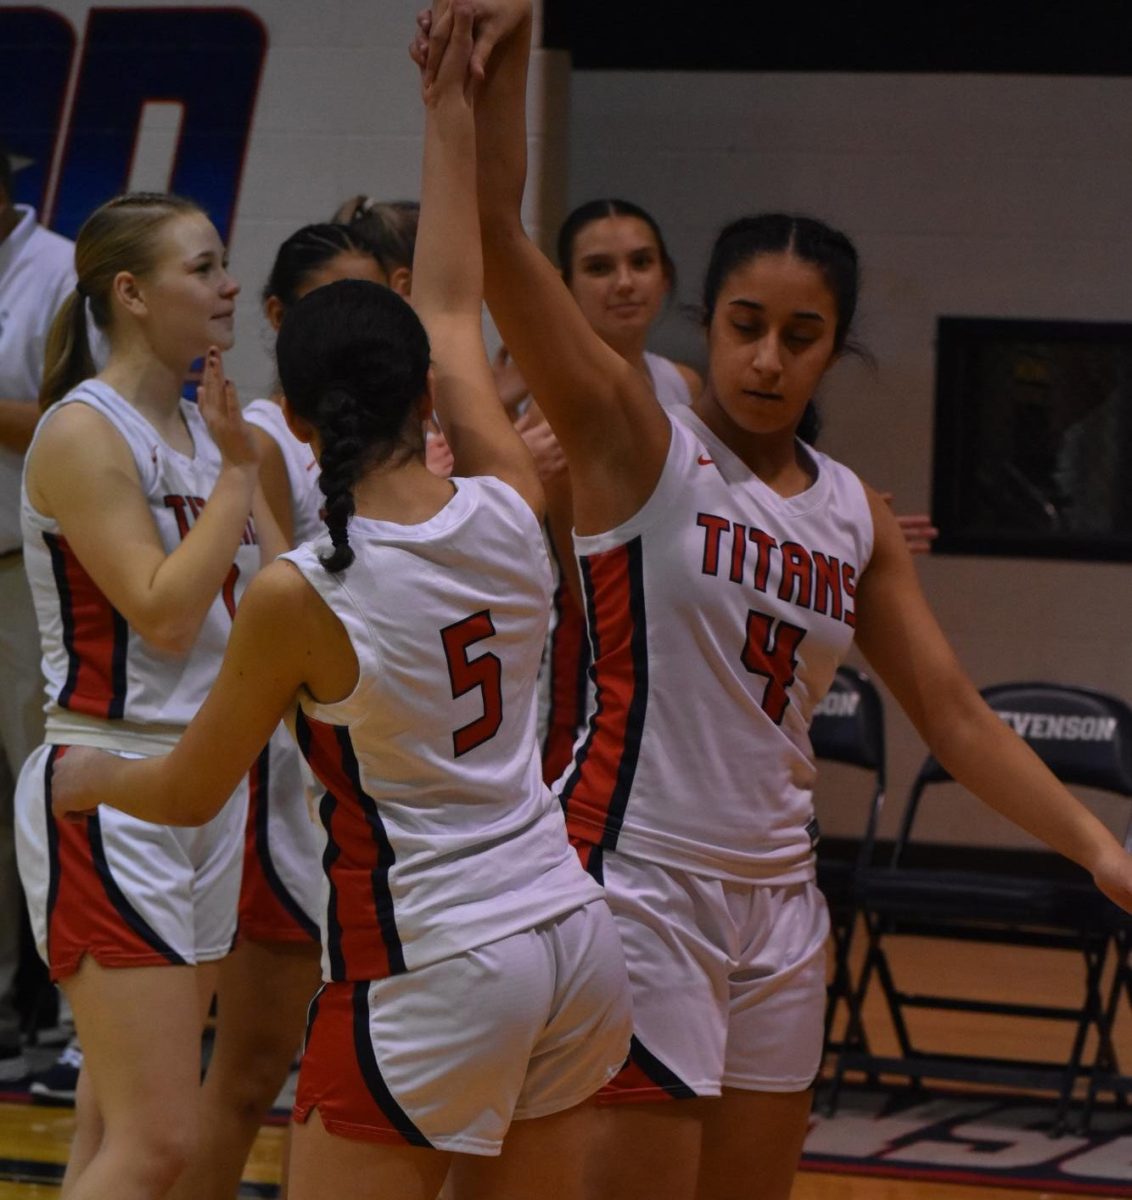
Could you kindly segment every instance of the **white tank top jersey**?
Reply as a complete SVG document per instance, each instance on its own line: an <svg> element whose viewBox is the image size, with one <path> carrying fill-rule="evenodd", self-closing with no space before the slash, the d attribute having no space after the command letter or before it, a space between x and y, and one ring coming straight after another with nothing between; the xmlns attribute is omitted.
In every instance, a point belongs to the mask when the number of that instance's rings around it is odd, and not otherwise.
<svg viewBox="0 0 1132 1200"><path fill-rule="evenodd" d="M54 519L43 516L29 502L25 483L20 502L26 566L39 622L47 696L48 742L89 742L91 730L107 721L131 723L136 726L186 726L204 701L222 659L236 605L261 561L254 526L249 518L231 570L211 606L191 651L183 657L163 652L147 644L100 591L77 558ZM196 450L191 458L170 447L137 410L105 383L92 379L79 385L53 406L41 420L36 435L68 404L86 404L105 417L129 445L164 550L171 554L191 529L217 481L221 466L220 453L194 403L181 401L181 410Z"/></svg>
<svg viewBox="0 0 1132 1200"><path fill-rule="evenodd" d="M873 527L864 487L851 471L818 452L809 450L817 479L804 493L785 500L769 488L688 409L668 410L672 433L667 459L655 491L637 514L609 533L574 538L582 572L598 700L572 767L558 785L572 836L640 858L728 880L786 883L812 879L815 831L811 798L816 766L807 731L814 708L827 691L853 637L856 584L872 553Z"/></svg>
<svg viewBox="0 0 1132 1200"><path fill-rule="evenodd" d="M319 485L320 471L318 462L309 446L295 438L288 427L281 407L270 399L256 399L243 408L243 415L248 422L264 430L278 444L283 457L291 490L294 543L299 544L316 539L325 534L325 525L320 515L325 501Z"/></svg>
<svg viewBox="0 0 1132 1200"><path fill-rule="evenodd" d="M551 546L554 586L550 625L540 680L539 738L544 753L544 764L551 778L557 778L565 764L567 729L576 731L569 741L571 746L593 709L593 690L588 678L590 662L589 644L584 632L584 617L566 586ZM646 350L644 358L657 400L666 409L692 406L692 392L673 361Z"/></svg>
<svg viewBox="0 0 1132 1200"><path fill-rule="evenodd" d="M660 404L666 409L682 406L690 406L694 398L687 383L673 361L646 350L644 357L653 385L653 389Z"/></svg>
<svg viewBox="0 0 1132 1200"><path fill-rule="evenodd" d="M304 693L293 716L296 740L325 791L319 806L324 845L323 974L330 981L375 979L404 972L532 927L602 895L567 842L561 809L543 783L535 735L537 674L550 601L550 570L537 519L515 491L495 478L452 479L457 492L442 510L426 522L409 526L353 517L349 529L356 560L344 571L332 576L317 560L330 544L306 545L286 554L345 627L359 660L359 681L350 697L327 705Z"/></svg>

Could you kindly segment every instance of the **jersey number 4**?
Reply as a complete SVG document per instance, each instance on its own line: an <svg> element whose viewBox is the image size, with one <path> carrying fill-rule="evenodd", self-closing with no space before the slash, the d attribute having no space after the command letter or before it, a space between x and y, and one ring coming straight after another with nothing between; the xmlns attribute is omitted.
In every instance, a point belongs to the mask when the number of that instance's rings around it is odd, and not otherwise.
<svg viewBox="0 0 1132 1200"><path fill-rule="evenodd" d="M767 683L762 702L763 709L775 724L780 724L790 703L789 690L795 679L798 648L807 631L781 620L776 624L765 614L749 609L745 645L741 656L743 664L749 672L766 677Z"/></svg>
<svg viewBox="0 0 1132 1200"><path fill-rule="evenodd" d="M478 688L482 691L483 715L453 732L454 757L459 757L494 737L502 722L501 661L495 654L488 652L469 660L467 652L469 647L495 634L490 611L485 609L441 630L453 697L458 698Z"/></svg>

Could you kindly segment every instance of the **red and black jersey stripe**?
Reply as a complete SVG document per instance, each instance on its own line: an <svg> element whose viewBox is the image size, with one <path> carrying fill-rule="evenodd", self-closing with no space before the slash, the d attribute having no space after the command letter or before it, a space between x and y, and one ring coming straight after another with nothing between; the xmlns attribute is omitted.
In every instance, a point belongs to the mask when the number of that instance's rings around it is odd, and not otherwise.
<svg viewBox="0 0 1132 1200"><path fill-rule="evenodd" d="M127 654L129 633L126 621L110 603L87 573L64 538L45 532L43 536L49 552L59 601L64 647L68 656L67 677L56 701L61 708L105 719L120 719L124 716L127 688Z"/></svg>
<svg viewBox="0 0 1132 1200"><path fill-rule="evenodd" d="M397 927L388 876L396 857L374 800L363 790L357 759L347 727L328 725L299 712L296 719L297 742L313 771L327 789L320 804L320 818L328 836L322 863L331 888L327 918L327 950L332 980L379 979L406 971L402 946Z"/></svg>
<svg viewBox="0 0 1132 1200"><path fill-rule="evenodd" d="M585 741L579 750L561 796L571 835L614 849L623 822L637 766L648 700L648 650L641 539L637 538L620 547L580 559L586 602L597 700Z"/></svg>
<svg viewBox="0 0 1132 1200"><path fill-rule="evenodd" d="M279 875L271 852L269 815L272 802L302 803L302 796L288 796L277 802L271 795L270 747L265 747L249 773L249 808L244 859L245 889L250 872L258 870L275 900L283 911L280 920L288 919L313 941L319 941L320 935L318 927L310 918Z"/></svg>
<svg viewBox="0 0 1132 1200"><path fill-rule="evenodd" d="M584 614L561 579L554 594L555 624L551 636L548 656L549 684L549 708L546 734L543 745L543 778L549 784L557 780L570 764L574 744L586 721L587 681L591 660Z"/></svg>

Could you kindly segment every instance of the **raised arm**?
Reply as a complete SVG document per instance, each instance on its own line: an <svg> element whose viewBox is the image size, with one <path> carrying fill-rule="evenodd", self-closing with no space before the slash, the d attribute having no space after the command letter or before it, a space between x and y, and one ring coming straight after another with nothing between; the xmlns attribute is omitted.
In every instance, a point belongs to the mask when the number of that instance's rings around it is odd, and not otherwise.
<svg viewBox="0 0 1132 1200"><path fill-rule="evenodd" d="M991 711L956 659L925 600L901 529L881 495L869 494L875 531L874 554L857 590L857 641L866 657L894 695L935 757L959 783L1020 827L1090 871L1105 894L1126 909L1132 909L1132 860L1104 825L1059 782L1031 749Z"/></svg>
<svg viewBox="0 0 1132 1200"><path fill-rule="evenodd" d="M471 79L468 68L472 45L472 13L470 4L460 0L453 6L453 29L446 54L433 81L423 88L426 111L420 218L414 256L412 302L429 334L434 378L434 400L439 422L452 451L456 474L493 474L511 484L542 517L543 500L535 466L498 399L482 336L483 272L475 194L476 148Z"/></svg>
<svg viewBox="0 0 1132 1200"><path fill-rule="evenodd" d="M487 62L485 81L476 101L478 184L487 302L508 348L565 450L574 484L576 525L582 533L611 528L637 511L656 485L667 452L671 427L644 380L591 329L555 268L528 238L522 225L521 204L526 172L526 84L531 24L529 0L480 0L476 9L498 40Z"/></svg>

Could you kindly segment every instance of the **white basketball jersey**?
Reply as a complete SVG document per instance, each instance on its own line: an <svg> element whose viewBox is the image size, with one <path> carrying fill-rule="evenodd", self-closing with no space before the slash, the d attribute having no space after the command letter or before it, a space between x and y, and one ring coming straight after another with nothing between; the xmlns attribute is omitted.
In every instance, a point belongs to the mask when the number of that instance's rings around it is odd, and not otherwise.
<svg viewBox="0 0 1132 1200"><path fill-rule="evenodd" d="M691 405L694 399L687 383L673 362L659 355L646 351L644 357L657 399L664 409Z"/></svg>
<svg viewBox="0 0 1132 1200"><path fill-rule="evenodd" d="M572 748L593 707L593 689L589 682L590 650L584 629L584 615L563 581L558 564L552 560L555 582L550 624L540 681L539 741L543 748L545 778L552 782L560 776L570 759ZM691 406L693 396L684 378L670 359L645 351L645 362L657 400L665 409Z"/></svg>
<svg viewBox="0 0 1132 1200"><path fill-rule="evenodd" d="M598 701L572 768L559 784L571 834L630 855L721 878L789 882L812 878L814 757L807 734L811 716L853 640L856 584L871 555L873 528L865 490L851 470L811 450L816 480L805 492L786 500L769 488L687 408L668 410L673 437L656 491L637 514L612 532L574 539L582 571Z"/></svg>
<svg viewBox="0 0 1132 1200"><path fill-rule="evenodd" d="M21 499L21 518L26 568L36 607L42 647L48 718L56 730L67 728L67 715L145 725L187 725L207 696L223 655L235 609L246 583L261 564L255 531L250 517L230 571L210 609L190 652L182 657L149 646L98 589L55 522L33 509L24 486ZM37 433L68 404L84 403L108 419L130 447L155 526L167 554L176 549L197 520L219 476L222 458L195 405L182 400L181 410L195 447L192 458L170 447L143 416L107 384L93 378L79 385L46 412Z"/></svg>
<svg viewBox="0 0 1132 1200"><path fill-rule="evenodd" d="M264 430L278 445L284 460L291 491L294 543L298 545L325 535L326 527L320 515L325 501L319 485L320 468L310 446L296 439L288 427L280 406L269 399L256 399L243 408L243 415L248 422Z"/></svg>
<svg viewBox="0 0 1132 1200"><path fill-rule="evenodd" d="M324 855L323 965L327 980L376 979L434 962L547 920L601 895L567 842L560 808L542 781L536 734L536 681L550 598L550 571L537 519L515 491L496 479L453 479L457 492L444 508L427 522L408 526L353 517L348 528L356 562L339 574L329 574L317 560L328 544L306 545L287 555L342 623L358 656L360 675L353 694L337 704L322 704L304 694L294 718L296 739L326 791L318 809L326 840Z"/></svg>

